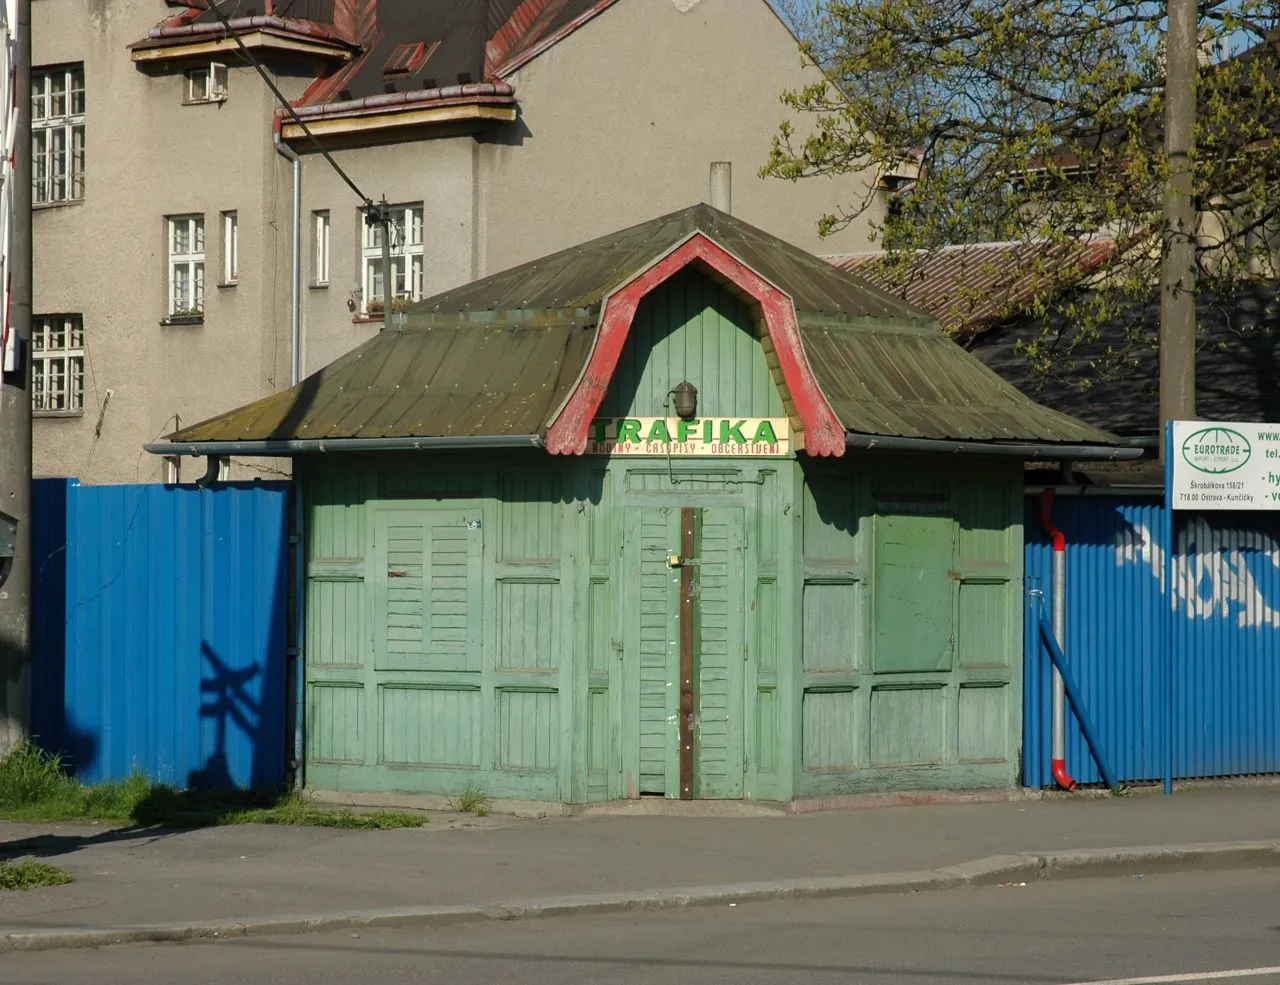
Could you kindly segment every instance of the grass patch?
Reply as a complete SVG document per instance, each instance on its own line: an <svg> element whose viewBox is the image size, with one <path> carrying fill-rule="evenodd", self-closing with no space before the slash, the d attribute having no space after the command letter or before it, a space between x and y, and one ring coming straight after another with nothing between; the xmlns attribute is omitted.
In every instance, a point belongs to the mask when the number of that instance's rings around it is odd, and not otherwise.
<svg viewBox="0 0 1280 985"><path fill-rule="evenodd" d="M450 806L457 812L474 814L479 817L487 816L491 811L492 799L483 788L472 781L468 781L462 790L450 800Z"/></svg>
<svg viewBox="0 0 1280 985"><path fill-rule="evenodd" d="M383 830L420 827L428 823L425 815L391 811L358 811L347 808L328 808L308 804L297 794L258 793L235 791L198 792L194 791L178 792L166 787L156 787L150 797L139 806L135 818L139 823L172 827L196 827L244 824L260 824L314 826L361 830Z"/></svg>
<svg viewBox="0 0 1280 985"><path fill-rule="evenodd" d="M22 859L13 861L0 861L0 891L9 890L21 891L44 887L64 885L73 882L73 877L69 872L52 865L32 859Z"/></svg>
<svg viewBox="0 0 1280 985"><path fill-rule="evenodd" d="M426 816L404 812L358 811L345 808L332 810L307 804L298 795L269 791L178 791L164 784L155 784L138 771L125 780L85 787L68 774L59 758L48 754L29 743L21 743L0 761L0 819L48 822L98 820L154 826L189 828L219 825L258 823L377 830L421 826L427 823Z"/></svg>
<svg viewBox="0 0 1280 985"><path fill-rule="evenodd" d="M49 755L30 743L20 743L0 760L0 816L15 820L63 821L72 820L108 820L127 821L152 790L152 784L139 772L124 780L86 787L67 774L59 757Z"/></svg>

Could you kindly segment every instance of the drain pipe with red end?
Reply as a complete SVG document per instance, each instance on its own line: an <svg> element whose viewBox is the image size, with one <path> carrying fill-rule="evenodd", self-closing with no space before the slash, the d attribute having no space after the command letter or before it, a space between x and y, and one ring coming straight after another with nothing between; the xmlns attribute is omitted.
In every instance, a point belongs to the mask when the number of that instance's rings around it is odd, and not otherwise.
<svg viewBox="0 0 1280 985"><path fill-rule="evenodd" d="M1066 553L1065 535L1056 527L1053 517L1054 489L1046 489L1041 494L1041 523L1052 544L1052 566L1051 617L1053 634L1059 647L1065 651ZM1063 790L1074 791L1079 785L1069 774L1066 767L1066 694L1063 676L1054 665L1051 669L1052 677L1052 720L1051 769L1054 780Z"/></svg>

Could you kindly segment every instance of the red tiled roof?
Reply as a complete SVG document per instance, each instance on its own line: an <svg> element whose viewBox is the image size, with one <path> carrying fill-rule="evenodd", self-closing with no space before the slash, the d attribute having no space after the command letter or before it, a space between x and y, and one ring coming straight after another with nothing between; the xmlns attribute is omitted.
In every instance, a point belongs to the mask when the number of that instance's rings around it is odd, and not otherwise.
<svg viewBox="0 0 1280 985"><path fill-rule="evenodd" d="M1116 253L1116 243L1108 238L1095 237L1073 243L1024 242L971 244L923 251L902 266L888 261L885 251L830 256L825 259L842 269L849 271L933 314L948 334L969 336L982 332L996 321L1024 306L1047 285L1067 286L1098 270Z"/></svg>
<svg viewBox="0 0 1280 985"><path fill-rule="evenodd" d="M275 30L357 46L357 57L312 83L295 105L302 107L380 103L422 103L438 92L456 95L480 85L492 86L491 96L512 93L501 79L606 9L618 0L273 0L266 0L267 16L251 19L271 22ZM205 0L169 0L171 6L185 8L159 25L140 46L176 44L198 34L221 34L223 29ZM232 19L235 28L255 26ZM394 71L383 71L390 64L397 66Z"/></svg>

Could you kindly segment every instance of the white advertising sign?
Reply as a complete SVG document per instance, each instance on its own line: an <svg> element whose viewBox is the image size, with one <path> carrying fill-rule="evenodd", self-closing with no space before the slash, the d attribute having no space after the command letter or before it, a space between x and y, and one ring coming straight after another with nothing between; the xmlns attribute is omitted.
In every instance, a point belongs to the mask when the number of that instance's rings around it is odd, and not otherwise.
<svg viewBox="0 0 1280 985"><path fill-rule="evenodd" d="M1169 453L1169 503L1174 510L1280 510L1280 424L1233 423L1229 422L1180 421L1172 423L1172 446Z"/></svg>

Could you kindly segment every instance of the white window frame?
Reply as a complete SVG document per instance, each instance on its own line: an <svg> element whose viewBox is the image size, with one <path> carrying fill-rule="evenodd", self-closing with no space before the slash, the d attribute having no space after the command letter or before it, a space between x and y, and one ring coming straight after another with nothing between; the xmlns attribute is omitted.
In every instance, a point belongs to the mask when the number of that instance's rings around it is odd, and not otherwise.
<svg viewBox="0 0 1280 985"><path fill-rule="evenodd" d="M331 216L329 210L317 210L312 212L313 240L313 285L319 287L328 286L330 279Z"/></svg>
<svg viewBox="0 0 1280 985"><path fill-rule="evenodd" d="M206 248L205 231L205 218L203 214L186 214L166 217L167 250L167 318L202 318L204 313Z"/></svg>
<svg viewBox="0 0 1280 985"><path fill-rule="evenodd" d="M82 414L84 409L85 385L85 353L83 319L81 314L33 315L31 328L32 350L32 410L34 414L52 416Z"/></svg>
<svg viewBox="0 0 1280 985"><path fill-rule="evenodd" d="M184 104L201 104L227 101L229 94L229 84L227 64L214 61L196 68L188 69L184 74Z"/></svg>
<svg viewBox="0 0 1280 985"><path fill-rule="evenodd" d="M83 63L33 69L32 75L31 116L33 203L37 205L84 200L86 92Z"/></svg>
<svg viewBox="0 0 1280 985"><path fill-rule="evenodd" d="M239 242L238 213L234 210L221 212L222 228L222 283L226 285L237 284L239 277Z"/></svg>
<svg viewBox="0 0 1280 985"><path fill-rule="evenodd" d="M422 298L424 283L424 260L423 256L424 216L423 202L389 205L393 223L393 233L390 252L394 281L393 305L398 301L416 301ZM381 224L364 222L362 258L363 277L361 314L366 317L382 318L383 298Z"/></svg>

